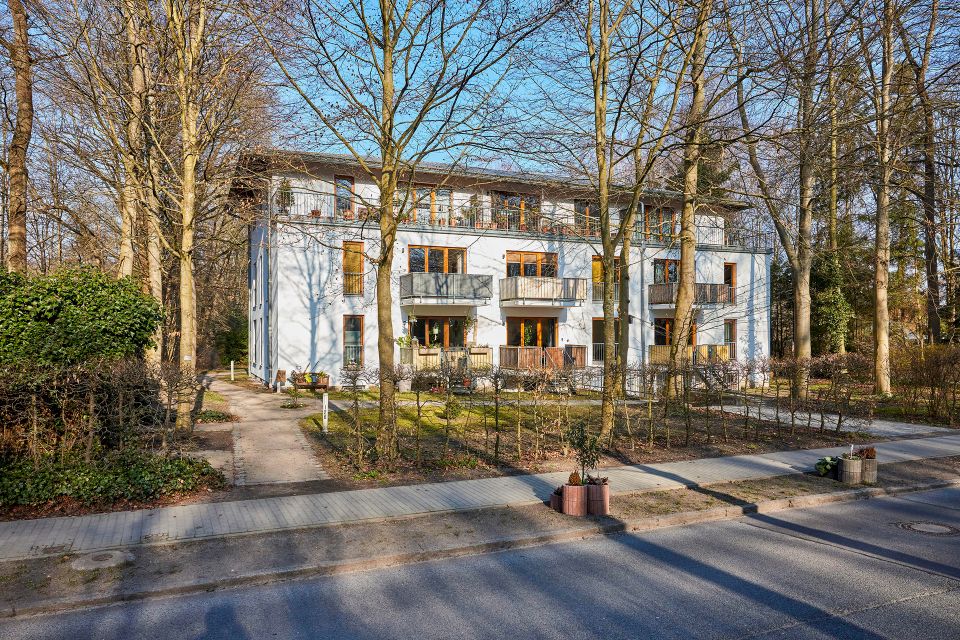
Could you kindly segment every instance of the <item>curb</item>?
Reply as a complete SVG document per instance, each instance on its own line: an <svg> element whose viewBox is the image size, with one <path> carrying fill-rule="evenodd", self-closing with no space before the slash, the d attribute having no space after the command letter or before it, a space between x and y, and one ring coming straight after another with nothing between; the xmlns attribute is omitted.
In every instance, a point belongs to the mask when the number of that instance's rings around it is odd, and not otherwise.
<svg viewBox="0 0 960 640"><path fill-rule="evenodd" d="M960 479L886 488L875 487L821 494L813 494L689 512L684 512L625 521L611 521L548 534L496 539L465 546L381 556L373 558L323 563L298 568L262 571L241 576L220 578L213 582L199 582L147 591L114 594L84 599L51 599L40 604L19 608L6 606L0 612L0 618L14 618L165 597L217 591L240 587L257 586L292 580L382 569L391 567L572 541L625 532L639 532L733 519L754 514L760 514L882 497L891 497L915 492L960 486Z"/></svg>

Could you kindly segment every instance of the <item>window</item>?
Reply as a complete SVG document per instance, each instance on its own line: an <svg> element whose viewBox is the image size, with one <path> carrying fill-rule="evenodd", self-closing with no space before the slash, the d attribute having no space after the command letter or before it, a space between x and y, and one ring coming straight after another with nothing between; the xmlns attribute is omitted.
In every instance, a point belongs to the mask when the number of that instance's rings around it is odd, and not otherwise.
<svg viewBox="0 0 960 640"><path fill-rule="evenodd" d="M530 277L557 277L558 270L557 265L557 253L543 253L506 251L507 277L515 277L519 276Z"/></svg>
<svg viewBox="0 0 960 640"><path fill-rule="evenodd" d="M465 248L416 246L410 246L408 266L410 273L426 272L435 273L466 273L466 266Z"/></svg>
<svg viewBox="0 0 960 640"><path fill-rule="evenodd" d="M410 324L410 338L416 338L420 345L426 347L463 348L466 343L466 325L464 317L421 317L417 316Z"/></svg>
<svg viewBox="0 0 960 640"><path fill-rule="evenodd" d="M348 315L343 317L343 344L344 352L343 357L344 365L348 367L359 367L363 366L363 316Z"/></svg>
<svg viewBox="0 0 960 640"><path fill-rule="evenodd" d="M601 302L603 299L604 282L603 273L603 265L601 257L594 255L592 259L592 280L593 302ZM619 295L620 287L618 286L620 281L620 261L619 257L615 257L614 262L615 266L614 277L614 300L619 300Z"/></svg>
<svg viewBox="0 0 960 640"><path fill-rule="evenodd" d="M515 318L507 317L507 346L522 346L555 347L557 343L557 318Z"/></svg>
<svg viewBox="0 0 960 640"><path fill-rule="evenodd" d="M737 342L737 319L729 319L724 321L724 342L728 344L735 343Z"/></svg>
<svg viewBox="0 0 960 640"><path fill-rule="evenodd" d="M452 190L448 188L441 188L427 185L415 187L411 199L412 205L409 211L413 222L423 224L446 224L451 217L452 203ZM403 201L404 197L398 193L398 201Z"/></svg>
<svg viewBox="0 0 960 640"><path fill-rule="evenodd" d="M673 318L654 318L654 345L672 345L675 335L675 323ZM691 328L688 344L692 345L696 344L696 323L694 323Z"/></svg>
<svg viewBox="0 0 960 640"><path fill-rule="evenodd" d="M344 292L345 295L358 296L363 294L363 242L348 242L343 243Z"/></svg>
<svg viewBox="0 0 960 640"><path fill-rule="evenodd" d="M490 195L493 220L498 228L519 230L538 229L541 215L541 203L539 195L492 191Z"/></svg>
<svg viewBox="0 0 960 640"><path fill-rule="evenodd" d="M574 200L575 218L575 226L577 230L587 235L595 236L599 234L599 208L597 204L584 200Z"/></svg>
<svg viewBox="0 0 960 640"><path fill-rule="evenodd" d="M680 260L668 259L654 259L654 284L661 284L674 283L678 282Z"/></svg>
<svg viewBox="0 0 960 640"><path fill-rule="evenodd" d="M677 219L676 211L671 209L657 208L647 210L644 223L644 232L652 240L663 242L670 242L675 238L678 232Z"/></svg>
<svg viewBox="0 0 960 640"><path fill-rule="evenodd" d="M733 303L735 302L736 292L736 263L724 263L724 283L727 287L728 296L728 302Z"/></svg>
<svg viewBox="0 0 960 640"><path fill-rule="evenodd" d="M354 178L350 176L334 176L335 200L335 205L337 217L351 219L354 212Z"/></svg>

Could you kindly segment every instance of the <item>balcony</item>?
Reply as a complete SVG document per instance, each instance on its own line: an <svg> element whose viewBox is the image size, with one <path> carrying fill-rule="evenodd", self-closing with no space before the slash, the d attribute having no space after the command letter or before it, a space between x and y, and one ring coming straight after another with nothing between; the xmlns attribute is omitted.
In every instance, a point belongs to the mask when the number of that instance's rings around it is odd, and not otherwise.
<svg viewBox="0 0 960 640"><path fill-rule="evenodd" d="M695 365L717 364L736 360L736 343L704 344L686 347L682 356L683 361ZM671 345L649 345L648 364L655 365L666 365L670 364Z"/></svg>
<svg viewBox="0 0 960 640"><path fill-rule="evenodd" d="M602 365L605 359L605 343L601 342L594 342L592 345L592 361L594 365ZM618 341L615 345L615 351L619 351L619 344Z"/></svg>
<svg viewBox="0 0 960 640"><path fill-rule="evenodd" d="M605 282L592 281L592 301L596 303L602 303L604 298ZM615 304L619 301L620 289L620 283L618 282L613 284L613 300Z"/></svg>
<svg viewBox="0 0 960 640"><path fill-rule="evenodd" d="M530 306L553 307L568 307L579 306L586 298L586 279L578 278L534 277L509 277L500 280L500 297L502 306Z"/></svg>
<svg viewBox="0 0 960 640"><path fill-rule="evenodd" d="M439 304L477 306L488 303L492 296L492 287L493 277L489 275L461 274L456 273L408 273L400 276L400 305L423 304Z"/></svg>
<svg viewBox="0 0 960 640"><path fill-rule="evenodd" d="M436 348L412 346L400 348L400 364L410 366L416 370L438 370L445 367L455 370L468 370L489 369L492 365L492 349L488 347Z"/></svg>
<svg viewBox="0 0 960 640"><path fill-rule="evenodd" d="M587 349L586 345L566 345L562 347L512 346L503 345L500 348L500 366L507 369L526 370L538 370L581 369L586 367L586 361Z"/></svg>
<svg viewBox="0 0 960 640"><path fill-rule="evenodd" d="M528 210L522 214L517 210L492 208L487 203L455 202L453 207L445 207L428 216L412 211L395 213L401 228L422 228L464 230L502 235L536 236L575 240L596 240L599 235L595 220L590 224L561 210L547 207L540 211ZM337 208L332 194L296 190L283 196L275 195L269 207L271 215L280 216L290 219L314 219L322 223L375 224L378 217L379 203L372 199L356 197L351 208L342 210ZM761 253L773 252L774 234L755 228L746 228L715 224L697 226L697 246L703 248L723 248ZM654 230L644 231L639 224L634 234L636 243L670 246L679 244L678 238L670 233L661 233Z"/></svg>
<svg viewBox="0 0 960 640"><path fill-rule="evenodd" d="M694 305L729 305L735 303L735 291L733 287L725 284L696 283ZM664 284L651 284L648 288L648 305L653 306L675 306L678 283L666 283Z"/></svg>

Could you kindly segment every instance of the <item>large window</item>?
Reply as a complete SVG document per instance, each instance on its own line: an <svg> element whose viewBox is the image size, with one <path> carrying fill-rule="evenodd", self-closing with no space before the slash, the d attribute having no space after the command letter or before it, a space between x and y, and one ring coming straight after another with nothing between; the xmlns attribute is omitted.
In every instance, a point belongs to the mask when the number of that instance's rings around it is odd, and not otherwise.
<svg viewBox="0 0 960 640"><path fill-rule="evenodd" d="M414 273L420 272L441 273L466 273L466 250L462 248L419 246L409 246L409 272Z"/></svg>
<svg viewBox="0 0 960 640"><path fill-rule="evenodd" d="M603 265L601 257L594 255L592 261L592 280L593 302L602 302L604 295L604 280ZM614 282L614 287L613 292L615 301L619 299L620 267L620 261L619 257L615 257Z"/></svg>
<svg viewBox="0 0 960 640"><path fill-rule="evenodd" d="M737 342L737 319L728 319L724 321L724 342L728 344Z"/></svg>
<svg viewBox="0 0 960 640"><path fill-rule="evenodd" d="M644 231L650 239L661 242L671 242L678 234L678 223L676 211L672 209L660 208L647 209L644 222Z"/></svg>
<svg viewBox="0 0 960 640"><path fill-rule="evenodd" d="M555 347L557 343L557 318L513 318L507 317L507 346L522 346Z"/></svg>
<svg viewBox="0 0 960 640"><path fill-rule="evenodd" d="M498 228L519 230L538 229L540 224L541 212L541 201L539 195L492 191L490 194L493 219Z"/></svg>
<svg viewBox="0 0 960 640"><path fill-rule="evenodd" d="M679 261L672 259L654 259L654 284L678 283L679 275Z"/></svg>
<svg viewBox="0 0 960 640"><path fill-rule="evenodd" d="M460 348L465 347L466 337L466 325L464 317L418 317L410 322L410 334L412 338L416 338L420 345L427 347Z"/></svg>
<svg viewBox="0 0 960 640"><path fill-rule="evenodd" d="M335 198L335 204L337 217L346 218L352 218L354 211L354 178L350 176L334 176Z"/></svg>
<svg viewBox="0 0 960 640"><path fill-rule="evenodd" d="M509 251L506 254L507 277L515 277L519 276L530 277L557 277L558 270L557 265L557 254L553 253L521 252Z"/></svg>
<svg viewBox="0 0 960 640"><path fill-rule="evenodd" d="M344 294L351 296L358 296L363 294L363 242L343 242L344 289Z"/></svg>
<svg viewBox="0 0 960 640"><path fill-rule="evenodd" d="M728 302L734 303L736 298L737 279L736 276L736 263L724 263L724 283L728 289Z"/></svg>
<svg viewBox="0 0 960 640"><path fill-rule="evenodd" d="M415 188L414 193L413 221L423 224L428 224L446 223L449 219L452 206L452 190L448 188L441 188L433 186L421 186Z"/></svg>
<svg viewBox="0 0 960 640"><path fill-rule="evenodd" d="M655 345L670 345L674 343L675 338L676 326L673 318L654 318L654 331ZM696 322L691 328L688 344L692 345L696 344Z"/></svg>
<svg viewBox="0 0 960 640"><path fill-rule="evenodd" d="M595 236L599 234L599 206L595 203L585 200L575 200L574 204L575 212L575 226L578 231L586 235Z"/></svg>
<svg viewBox="0 0 960 640"><path fill-rule="evenodd" d="M353 366L358 367L363 366L363 316L352 315L348 315L343 317L343 346L344 350L343 359L345 366Z"/></svg>

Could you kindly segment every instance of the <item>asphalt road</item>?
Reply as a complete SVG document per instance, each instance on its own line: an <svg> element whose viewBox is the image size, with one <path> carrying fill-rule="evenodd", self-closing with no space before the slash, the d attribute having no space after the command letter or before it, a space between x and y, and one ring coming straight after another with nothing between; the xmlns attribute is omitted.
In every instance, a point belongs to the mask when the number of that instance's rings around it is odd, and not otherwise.
<svg viewBox="0 0 960 640"><path fill-rule="evenodd" d="M791 638L891 638L960 639L960 535L932 535L903 528L902 523L925 522L955 527L960 533L960 489L949 489L672 529L637 535L622 535L369 572L113 606L70 613L0 621L0 638L24 640L34 638L175 639L216 638L235 640L267 638Z"/></svg>

